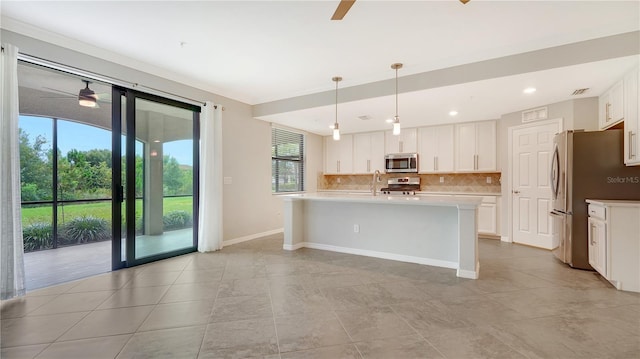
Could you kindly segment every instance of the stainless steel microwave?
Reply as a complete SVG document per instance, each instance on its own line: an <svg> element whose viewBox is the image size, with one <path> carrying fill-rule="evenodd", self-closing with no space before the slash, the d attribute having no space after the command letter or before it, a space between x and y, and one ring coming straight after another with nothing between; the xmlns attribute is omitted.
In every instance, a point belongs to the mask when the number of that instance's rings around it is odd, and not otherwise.
<svg viewBox="0 0 640 359"><path fill-rule="evenodd" d="M418 153L400 153L398 154L389 154L385 155L385 172L390 173L418 173Z"/></svg>

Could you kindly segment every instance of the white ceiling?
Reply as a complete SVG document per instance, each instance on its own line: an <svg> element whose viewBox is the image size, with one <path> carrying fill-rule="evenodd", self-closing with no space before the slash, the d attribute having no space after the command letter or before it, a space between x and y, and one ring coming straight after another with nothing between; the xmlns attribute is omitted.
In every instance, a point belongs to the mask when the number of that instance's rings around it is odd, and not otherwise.
<svg viewBox="0 0 640 359"><path fill-rule="evenodd" d="M389 66L395 62L405 63L398 75L406 76L640 30L640 1L634 1L472 1L465 5L456 0L440 1L357 1L342 21L329 20L339 1L133 1L39 2L2 0L1 7L3 28L64 46L253 105L285 100L298 96L318 94L335 89L332 76L342 76L341 89L392 79L395 75ZM452 121L446 115L452 108L460 112L454 121L467 121L497 118L502 114L569 99L574 88L591 88L583 97L599 95L629 68L638 63L638 55L549 69L403 93L399 97L399 113L404 127ZM394 96L377 97L340 104L339 119L343 132L357 132L387 128L383 120L394 113ZM333 122L335 108L320 100L296 111L265 114L259 118L322 134L329 134L328 125ZM523 96L522 88L533 85L539 89L534 95ZM372 120L364 121L354 118L363 115L371 116Z"/></svg>

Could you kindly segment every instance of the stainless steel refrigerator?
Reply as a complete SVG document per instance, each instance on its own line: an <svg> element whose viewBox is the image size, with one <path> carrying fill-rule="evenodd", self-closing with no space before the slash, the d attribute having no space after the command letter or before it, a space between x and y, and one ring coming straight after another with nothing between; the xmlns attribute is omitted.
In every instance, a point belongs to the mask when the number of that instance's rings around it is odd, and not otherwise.
<svg viewBox="0 0 640 359"><path fill-rule="evenodd" d="M623 130L608 130L591 132L579 131L565 131L555 135L551 171L551 182L553 205L551 215L553 219L553 252L557 258L575 268L592 269L588 262L588 209L585 199L640 199L640 166L628 167L623 164Z"/></svg>

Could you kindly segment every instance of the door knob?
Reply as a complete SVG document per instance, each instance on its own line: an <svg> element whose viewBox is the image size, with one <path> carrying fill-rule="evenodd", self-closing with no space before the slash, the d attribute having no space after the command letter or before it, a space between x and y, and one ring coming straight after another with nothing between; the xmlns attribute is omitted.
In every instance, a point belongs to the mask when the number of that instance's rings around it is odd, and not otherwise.
<svg viewBox="0 0 640 359"><path fill-rule="evenodd" d="M518 194L521 192L518 190L513 190L512 193L514 194Z"/></svg>

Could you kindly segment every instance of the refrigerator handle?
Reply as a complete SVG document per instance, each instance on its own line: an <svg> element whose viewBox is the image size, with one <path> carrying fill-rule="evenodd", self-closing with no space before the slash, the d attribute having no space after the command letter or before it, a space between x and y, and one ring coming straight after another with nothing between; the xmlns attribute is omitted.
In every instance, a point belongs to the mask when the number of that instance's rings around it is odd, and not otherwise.
<svg viewBox="0 0 640 359"><path fill-rule="evenodd" d="M629 159L631 159L635 158L635 154L633 150L634 149L633 142L633 138L635 134L634 135L633 131L629 131L628 136L629 134L629 140L628 138L629 145L628 146Z"/></svg>

